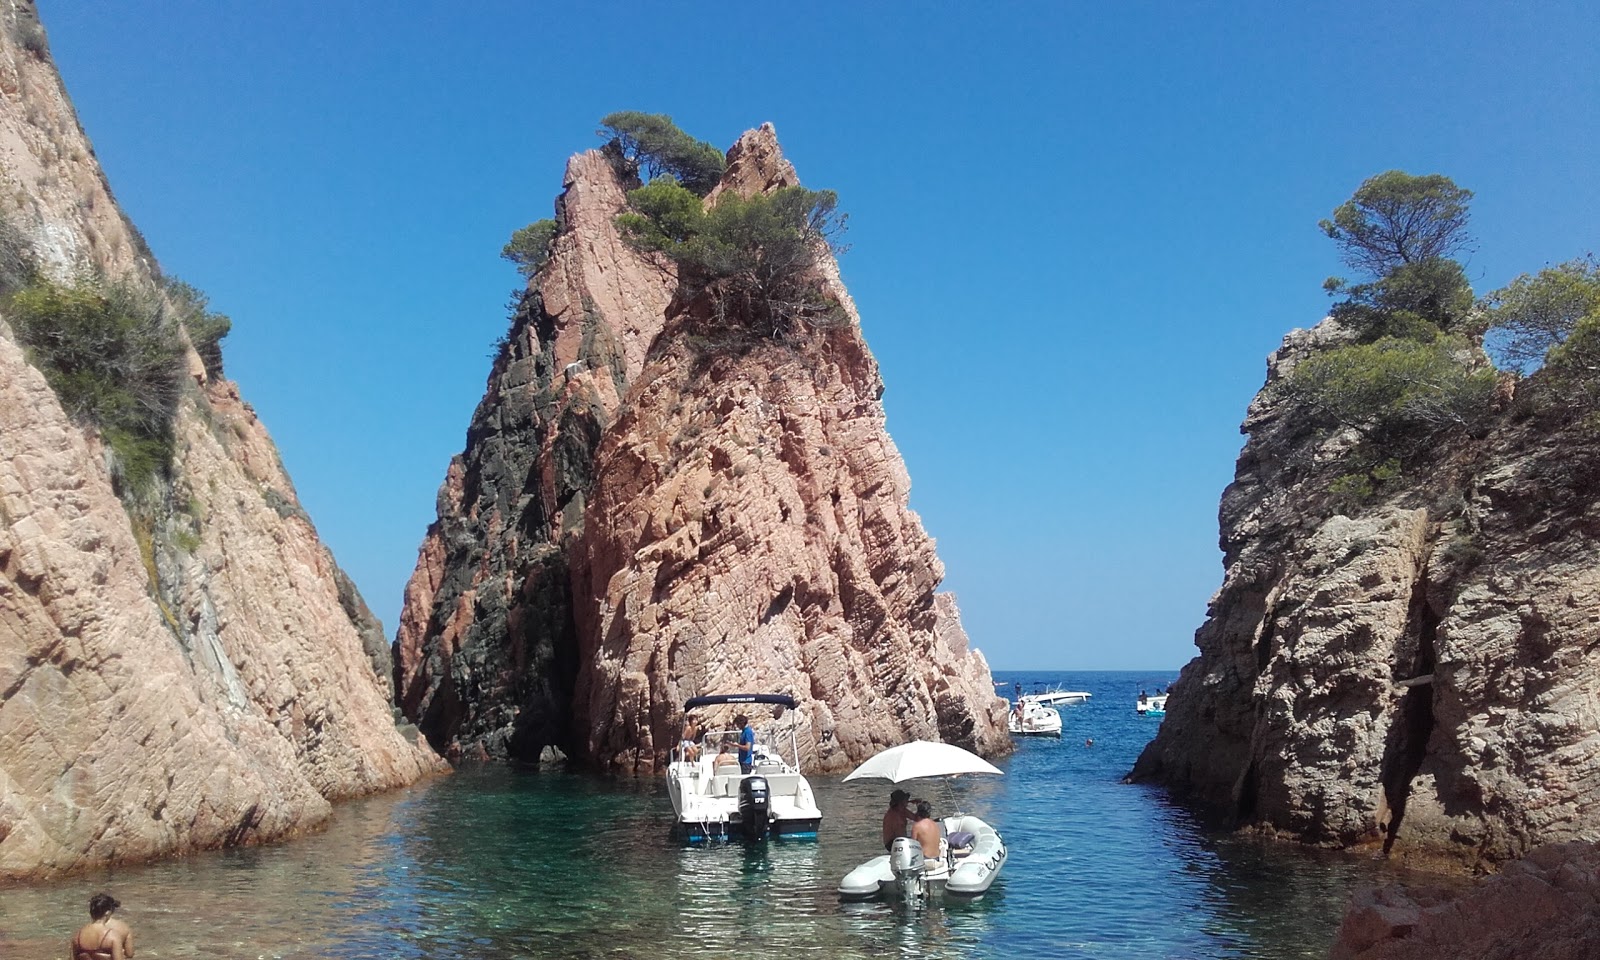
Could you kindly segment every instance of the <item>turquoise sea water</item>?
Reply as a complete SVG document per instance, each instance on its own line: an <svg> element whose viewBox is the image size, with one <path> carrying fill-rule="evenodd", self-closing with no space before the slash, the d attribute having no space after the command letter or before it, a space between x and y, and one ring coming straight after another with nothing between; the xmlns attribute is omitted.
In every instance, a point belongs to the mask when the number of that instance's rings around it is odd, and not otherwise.
<svg viewBox="0 0 1600 960"><path fill-rule="evenodd" d="M965 806L998 826L1011 854L991 893L976 902L939 901L918 910L884 903L840 903L834 889L844 873L878 851L878 825L889 785L811 778L825 816L818 840L688 848L669 839L671 809L662 782L604 782L576 775L471 768L401 792L342 805L325 832L276 847L228 851L31 887L0 888L0 958L57 958L96 889L113 891L139 936L138 957L365 958L806 958L810 957L1323 958L1353 885L1386 877L1372 860L1303 852L1214 834L1156 790L1120 782L1160 721L1133 713L1138 691L1168 684L1175 673L996 673L1009 683L1042 680L1095 694L1089 705L1063 707L1064 737L1021 742L1002 779L973 783L964 792ZM941 789L918 787L944 811L950 803Z"/></svg>

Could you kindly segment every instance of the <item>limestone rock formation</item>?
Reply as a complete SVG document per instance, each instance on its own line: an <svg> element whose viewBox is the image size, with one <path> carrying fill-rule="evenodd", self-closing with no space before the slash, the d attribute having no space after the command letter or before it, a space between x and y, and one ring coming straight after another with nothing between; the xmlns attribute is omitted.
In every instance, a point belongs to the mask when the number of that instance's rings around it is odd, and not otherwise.
<svg viewBox="0 0 1600 960"><path fill-rule="evenodd" d="M1226 576L1195 639L1200 651L1172 688L1167 719L1133 771L1134 778L1161 782L1213 809L1302 841L1333 846L1382 843L1393 852L1483 868L1524 854L1540 842L1600 837L1600 546L1595 519L1600 513L1600 448L1580 428L1554 434L1512 416L1501 417L1489 435L1442 453L1427 476L1353 509L1328 495L1350 438L1316 439L1293 418L1278 386L1301 357L1346 335L1330 319L1311 331L1294 331L1269 363L1268 380L1241 428L1248 438L1220 510Z"/></svg>
<svg viewBox="0 0 1600 960"><path fill-rule="evenodd" d="M1543 960L1590 960L1600 956L1600 851L1591 843L1573 842L1542 847L1466 893L1393 887L1360 891L1345 914L1330 960L1509 960L1528 957Z"/></svg>
<svg viewBox="0 0 1600 960"><path fill-rule="evenodd" d="M799 697L804 760L823 769L841 769L886 745L917 737L955 740L990 754L1008 750L1003 708L980 652L969 650L952 597L936 593L944 572L930 540L906 505L910 479L884 428L881 381L831 257L816 278L842 306L849 319L797 343L720 352L699 334L700 305L677 292L670 265L630 250L613 228L630 182L601 152L590 152L570 162L551 257L516 317L468 436L467 450L451 466L409 590L395 649L402 703L436 745L453 753L530 759L552 742L597 768L644 774L665 761L685 698L708 693L772 689ZM728 171L708 202L729 189L747 194L799 183L768 125L743 136L729 153Z"/></svg>
<svg viewBox="0 0 1600 960"><path fill-rule="evenodd" d="M134 515L117 496L97 433L71 420L0 316L0 877L38 877L95 865L286 836L324 820L332 800L412 782L440 764L437 757L403 737L394 723L381 630L316 535L264 429L232 383L210 379L193 351L176 424L178 457L158 503ZM115 204L48 57L43 31L30 4L16 4L0 17L0 176L8 250L26 248L46 276L62 281L86 271L154 288L154 262Z"/></svg>

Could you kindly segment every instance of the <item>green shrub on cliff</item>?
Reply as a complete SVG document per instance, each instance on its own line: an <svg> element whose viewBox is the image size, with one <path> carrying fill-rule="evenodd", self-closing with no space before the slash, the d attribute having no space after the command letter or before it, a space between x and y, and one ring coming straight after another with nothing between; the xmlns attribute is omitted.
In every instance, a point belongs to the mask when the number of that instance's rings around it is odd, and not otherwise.
<svg viewBox="0 0 1600 960"><path fill-rule="evenodd" d="M722 194L708 211L697 196L667 175L629 193L631 211L616 218L619 229L638 248L666 253L678 266L680 282L690 293L707 295L717 327L747 329L777 340L787 340L810 328L838 322L844 317L838 303L825 292L818 269L821 254L843 252L838 240L847 219L837 209L837 196L831 191L814 191L795 186L746 198L731 192Z"/></svg>
<svg viewBox="0 0 1600 960"><path fill-rule="evenodd" d="M166 294L177 313L177 318L187 332L192 345L203 362L208 377L219 380L223 375L223 359L220 341L231 331L231 320L227 315L209 311L209 296L191 285L175 278L166 278L163 283Z"/></svg>
<svg viewBox="0 0 1600 960"><path fill-rule="evenodd" d="M173 450L173 422L183 375L183 343L176 323L159 299L130 285L83 282L67 287L40 281L11 295L4 311L36 366L42 371L69 416L98 427L112 453L112 474L123 494L137 493L170 468Z"/></svg>
<svg viewBox="0 0 1600 960"><path fill-rule="evenodd" d="M1387 465L1433 449L1449 435L1479 431L1491 413L1496 377L1475 344L1462 335L1474 310L1473 294L1461 265L1448 256L1466 247L1467 203L1473 195L1439 174L1419 177L1392 170L1369 179L1320 226L1338 244L1344 263L1368 274L1367 281L1353 285L1331 277L1324 289L1348 295L1330 311L1354 341L1310 355L1295 366L1287 386L1306 414L1326 428L1356 430L1362 441L1350 454L1352 460ZM1360 472L1348 475L1338 495L1356 494L1356 483L1368 483L1368 494L1385 479Z"/></svg>
<svg viewBox="0 0 1600 960"><path fill-rule="evenodd" d="M1310 408L1332 425L1355 429L1379 450L1392 453L1398 447L1421 446L1444 432L1478 429L1488 413L1495 384L1493 369L1471 362L1474 347L1462 337L1442 336L1429 343L1394 337L1329 350L1306 358L1294 367L1290 383Z"/></svg>
<svg viewBox="0 0 1600 960"><path fill-rule="evenodd" d="M1333 211L1332 219L1321 220L1319 226L1339 246L1345 264L1372 277L1382 278L1401 266L1450 257L1470 245L1468 204L1474 194L1456 185L1450 178L1438 174L1414 176L1394 169L1366 179L1351 198Z"/></svg>
<svg viewBox="0 0 1600 960"><path fill-rule="evenodd" d="M602 118L600 135L608 137L632 172L643 171L645 180L653 180L662 175L670 175L695 195L704 197L715 187L724 172L726 163L723 153L707 142L696 140L676 126L668 115L643 113L636 111L619 111Z"/></svg>
<svg viewBox="0 0 1600 960"><path fill-rule="evenodd" d="M1501 367L1523 372L1539 367L1553 351L1560 350L1600 308L1600 261L1591 255L1543 270L1532 276L1525 274L1485 298L1488 322L1486 347ZM1576 343L1575 349L1562 351L1561 358L1568 364L1586 348Z"/></svg>
<svg viewBox="0 0 1600 960"><path fill-rule="evenodd" d="M1385 276L1370 283L1338 288L1348 293L1348 299L1334 305L1331 314L1356 333L1358 339L1369 342L1386 337L1398 337L1426 341L1433 340L1440 332L1462 328L1474 305L1473 293L1460 264L1451 259L1433 258L1398 266Z"/></svg>
<svg viewBox="0 0 1600 960"><path fill-rule="evenodd" d="M515 231L502 249L501 257L515 265L521 275L530 280L539 272L548 261L550 244L559 230L555 219L541 219Z"/></svg>

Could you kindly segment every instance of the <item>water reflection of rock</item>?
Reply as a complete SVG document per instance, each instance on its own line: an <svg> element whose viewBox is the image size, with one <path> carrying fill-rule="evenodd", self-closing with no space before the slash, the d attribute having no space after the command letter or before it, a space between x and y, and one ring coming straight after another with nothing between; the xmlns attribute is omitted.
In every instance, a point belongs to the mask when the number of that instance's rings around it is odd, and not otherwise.
<svg viewBox="0 0 1600 960"><path fill-rule="evenodd" d="M1271 946L1306 941L1308 931L1318 931L1317 939L1305 944L1311 955L1324 956L1334 937L1340 917L1329 905L1345 903L1358 888L1377 882L1394 882L1417 874L1348 853L1287 848L1273 842L1234 835L1204 844L1212 856L1207 870L1210 902L1214 904L1213 916L1206 929L1209 936L1255 957Z"/></svg>
<svg viewBox="0 0 1600 960"><path fill-rule="evenodd" d="M0 900L0 957L41 957L61 954L72 932L87 919L86 904L92 893L109 889L124 902L120 915L135 927L141 955L166 958L230 956L258 956L294 960L318 960L339 955L334 935L348 928L351 906L371 894L370 874L386 866L392 853L384 839L401 831L407 806L438 784L434 782L389 794L340 805L326 830L290 845L226 850L175 861L98 871L53 883L6 889Z"/></svg>

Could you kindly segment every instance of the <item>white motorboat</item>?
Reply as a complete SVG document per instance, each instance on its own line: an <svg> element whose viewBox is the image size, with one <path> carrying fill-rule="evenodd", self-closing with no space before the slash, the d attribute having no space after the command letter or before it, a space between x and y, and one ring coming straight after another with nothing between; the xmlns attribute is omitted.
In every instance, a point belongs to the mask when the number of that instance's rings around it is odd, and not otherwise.
<svg viewBox="0 0 1600 960"><path fill-rule="evenodd" d="M1023 699L1030 699L1038 703L1049 706L1073 705L1086 703L1091 697L1091 693L1083 691L1068 691L1058 688L1030 693Z"/></svg>
<svg viewBox="0 0 1600 960"><path fill-rule="evenodd" d="M1168 697L1167 693L1159 693L1153 696L1142 692L1136 703L1136 711L1139 715L1150 716L1164 716L1166 711L1166 705Z"/></svg>
<svg viewBox="0 0 1600 960"><path fill-rule="evenodd" d="M868 899L886 894L917 901L936 890L963 897L979 897L991 887L1009 855L1000 834L990 824L975 815L958 813L939 820L941 837L937 856L927 857L921 844L909 837L895 838L888 854L872 857L844 876L838 891L844 899ZM897 783L924 777L948 778L970 773L1002 775L1001 771L972 753L951 744L918 741L881 751L843 779L881 778Z"/></svg>
<svg viewBox="0 0 1600 960"><path fill-rule="evenodd" d="M1008 716L1008 729L1013 735L1028 736L1062 736L1062 717L1055 707L1042 704L1025 695L1014 706Z"/></svg>
<svg viewBox="0 0 1600 960"><path fill-rule="evenodd" d="M770 705L775 708L771 728L753 746L750 773L744 773L738 763L717 762L720 744L738 739L738 730L721 730L704 734L691 750L680 742L673 750L667 773L669 795L673 806L677 833L692 842L714 839L765 839L769 837L816 837L822 816L808 781L799 771L796 729L792 712L785 732L779 713L796 708L795 698L781 694L727 694L692 698L685 703L684 710L723 705ZM787 733L787 757L774 745Z"/></svg>

